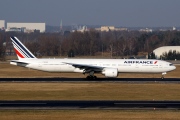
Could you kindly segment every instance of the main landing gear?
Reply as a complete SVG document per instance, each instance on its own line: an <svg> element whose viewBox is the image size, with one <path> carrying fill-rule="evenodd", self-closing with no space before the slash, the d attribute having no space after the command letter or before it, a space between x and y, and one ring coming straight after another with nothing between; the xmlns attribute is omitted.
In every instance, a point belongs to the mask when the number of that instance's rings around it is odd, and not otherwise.
<svg viewBox="0 0 180 120"><path fill-rule="evenodd" d="M85 78L89 80L96 79L98 78L95 76L94 75L94 71L91 71L87 77Z"/></svg>
<svg viewBox="0 0 180 120"><path fill-rule="evenodd" d="M163 80L165 75L168 73L164 72L163 71L161 79Z"/></svg>

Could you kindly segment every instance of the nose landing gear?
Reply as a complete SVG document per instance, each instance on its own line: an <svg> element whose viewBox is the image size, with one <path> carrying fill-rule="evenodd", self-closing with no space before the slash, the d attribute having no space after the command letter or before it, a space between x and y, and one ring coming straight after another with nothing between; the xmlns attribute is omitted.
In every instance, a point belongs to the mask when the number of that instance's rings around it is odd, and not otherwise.
<svg viewBox="0 0 180 120"><path fill-rule="evenodd" d="M168 73L164 72L163 71L161 79L163 80L165 75Z"/></svg>

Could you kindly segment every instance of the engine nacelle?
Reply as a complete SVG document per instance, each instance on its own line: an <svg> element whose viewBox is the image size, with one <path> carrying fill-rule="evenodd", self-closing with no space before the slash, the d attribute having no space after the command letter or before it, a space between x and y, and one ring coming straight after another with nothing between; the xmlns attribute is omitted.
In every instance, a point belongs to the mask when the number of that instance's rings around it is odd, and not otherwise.
<svg viewBox="0 0 180 120"><path fill-rule="evenodd" d="M107 77L117 77L118 75L118 69L116 68L105 68L102 73L103 74Z"/></svg>

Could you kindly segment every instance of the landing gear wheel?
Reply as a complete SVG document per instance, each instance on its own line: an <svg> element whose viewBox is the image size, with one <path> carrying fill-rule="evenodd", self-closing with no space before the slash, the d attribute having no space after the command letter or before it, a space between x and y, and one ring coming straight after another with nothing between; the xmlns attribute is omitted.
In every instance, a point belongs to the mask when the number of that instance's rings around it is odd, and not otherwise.
<svg viewBox="0 0 180 120"><path fill-rule="evenodd" d="M90 78L90 76L88 76L85 78L89 80Z"/></svg>
<svg viewBox="0 0 180 120"><path fill-rule="evenodd" d="M97 77L95 76L87 76L86 79L90 80L97 79Z"/></svg>
<svg viewBox="0 0 180 120"><path fill-rule="evenodd" d="M98 78L95 76L94 75L94 71L92 71L88 74L90 75L85 78L89 80L96 79Z"/></svg>

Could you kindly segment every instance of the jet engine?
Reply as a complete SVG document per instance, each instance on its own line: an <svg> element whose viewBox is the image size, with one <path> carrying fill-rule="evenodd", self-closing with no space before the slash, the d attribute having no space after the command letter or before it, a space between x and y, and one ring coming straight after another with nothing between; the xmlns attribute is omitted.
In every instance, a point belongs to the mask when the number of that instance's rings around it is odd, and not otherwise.
<svg viewBox="0 0 180 120"><path fill-rule="evenodd" d="M102 70L102 74L103 74L107 77L117 77L118 76L118 72L117 68L104 68L103 72Z"/></svg>

